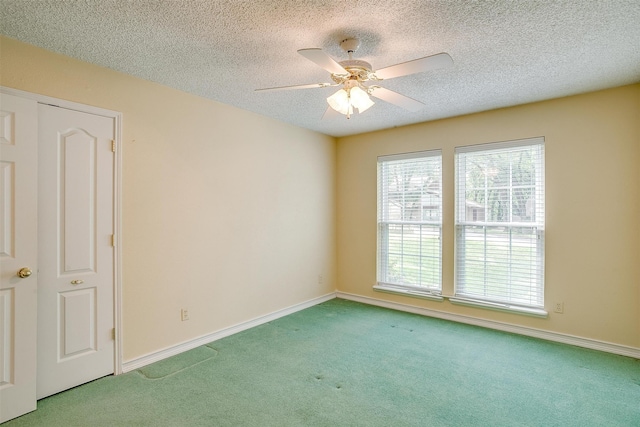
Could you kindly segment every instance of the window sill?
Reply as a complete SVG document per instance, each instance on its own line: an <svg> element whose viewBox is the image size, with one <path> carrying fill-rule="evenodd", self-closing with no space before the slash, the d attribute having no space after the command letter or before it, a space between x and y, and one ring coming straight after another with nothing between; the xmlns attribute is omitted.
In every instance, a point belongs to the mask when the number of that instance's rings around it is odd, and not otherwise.
<svg viewBox="0 0 640 427"><path fill-rule="evenodd" d="M395 294L414 297L435 301L444 301L444 297L438 294L432 293L434 292L415 289L399 288L399 287L383 284L378 284L373 286L373 289L376 291Z"/></svg>
<svg viewBox="0 0 640 427"><path fill-rule="evenodd" d="M548 312L543 309L528 308L499 303L495 303L471 299L459 297L448 297L449 301L453 304L480 308L484 308L499 311L525 315L542 318L548 318Z"/></svg>

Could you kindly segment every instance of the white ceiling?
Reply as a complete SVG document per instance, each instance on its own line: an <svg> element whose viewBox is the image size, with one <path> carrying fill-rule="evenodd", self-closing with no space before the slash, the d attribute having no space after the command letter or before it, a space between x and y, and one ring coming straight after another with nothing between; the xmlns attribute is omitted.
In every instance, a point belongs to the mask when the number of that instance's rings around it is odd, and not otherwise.
<svg viewBox="0 0 640 427"><path fill-rule="evenodd" d="M357 0L133 0L0 0L0 32L7 36L63 54L333 136L343 136L587 92L640 81L640 0L501 0L491 1ZM420 112L409 112L378 99L371 109L348 120L343 116L322 120L327 98L336 88L320 88L275 92L254 92L259 88L331 81L327 72L295 52L302 48L321 48L338 61L347 59L338 43L348 37L358 37L362 44L354 58L369 61L375 69L442 52L448 52L454 60L454 67L383 81L379 84L427 104Z"/></svg>

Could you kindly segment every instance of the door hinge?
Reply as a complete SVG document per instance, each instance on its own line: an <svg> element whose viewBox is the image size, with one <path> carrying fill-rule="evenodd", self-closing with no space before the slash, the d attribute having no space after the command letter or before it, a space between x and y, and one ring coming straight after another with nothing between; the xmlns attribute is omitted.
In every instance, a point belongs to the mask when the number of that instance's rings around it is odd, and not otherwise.
<svg viewBox="0 0 640 427"><path fill-rule="evenodd" d="M111 140L111 148L112 152L116 153L116 142L115 140Z"/></svg>
<svg viewBox="0 0 640 427"><path fill-rule="evenodd" d="M113 340L117 339L116 338L116 329L114 328L113 327L111 335Z"/></svg>
<svg viewBox="0 0 640 427"><path fill-rule="evenodd" d="M113 233L111 236L111 246L114 247L116 246L115 241L115 236Z"/></svg>

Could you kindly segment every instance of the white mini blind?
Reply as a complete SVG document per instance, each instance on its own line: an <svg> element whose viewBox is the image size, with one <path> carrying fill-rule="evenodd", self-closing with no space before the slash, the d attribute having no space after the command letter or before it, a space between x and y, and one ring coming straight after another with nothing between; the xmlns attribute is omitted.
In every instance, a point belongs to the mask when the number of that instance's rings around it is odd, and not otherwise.
<svg viewBox="0 0 640 427"><path fill-rule="evenodd" d="M378 245L377 280L379 285L389 285L433 291L441 291L441 283L442 181L441 167L442 159L441 150L430 151L378 157Z"/></svg>
<svg viewBox="0 0 640 427"><path fill-rule="evenodd" d="M540 308L544 306L544 138L535 138L517 141L456 148L456 296L473 299L526 307Z"/></svg>

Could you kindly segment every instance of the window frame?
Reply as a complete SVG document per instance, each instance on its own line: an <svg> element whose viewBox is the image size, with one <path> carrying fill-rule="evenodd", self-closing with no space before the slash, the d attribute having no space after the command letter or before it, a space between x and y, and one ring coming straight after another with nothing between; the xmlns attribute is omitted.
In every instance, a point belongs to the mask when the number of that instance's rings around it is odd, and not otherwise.
<svg viewBox="0 0 640 427"><path fill-rule="evenodd" d="M376 263L376 284L373 288L378 291L405 294L429 299L442 300L442 222L443 218L442 211L442 149L415 152L381 156L377 159L377 240ZM427 209L430 218L424 219L425 211L424 207L420 205L420 219L407 221L405 219L397 220L389 220L389 188L385 186L385 166L393 162L412 160L424 160L436 158L438 162L439 174L437 178L438 183L437 194L440 200L438 207L438 218L433 220L433 209ZM391 252L389 248L389 226L399 226L403 229L401 233L404 237L404 225L414 227L420 227L420 246L423 238L422 231L423 227L437 228L438 242L437 265L438 263L437 282L427 286L420 284L399 283L389 280L389 259ZM419 259L419 267L421 272L423 267L421 253ZM406 253L402 250L402 254Z"/></svg>
<svg viewBox="0 0 640 427"><path fill-rule="evenodd" d="M455 148L455 238L454 297L449 299L453 303L478 306L502 310L515 311L538 316L546 316L544 294L545 280L544 271L545 209L545 192L544 183L545 179L544 136L519 140L475 145ZM532 147L538 157L535 164L533 185L529 185L534 195L532 221L513 221L513 207L512 198L517 185L513 185L512 163L509 163L509 184L507 188L494 187L498 190L507 190L509 197L509 221L492 221L487 216L486 202L483 221L467 220L467 175L460 160L461 156L483 153L487 154L514 151L522 147ZM481 295L467 290L465 286L472 287L465 281L466 265L460 265L467 261L465 256L466 244L465 235L472 227L484 230L484 252L483 265L485 294L493 285L487 285L487 231L508 230L508 247L510 258L514 247L512 237L513 230L530 230L531 235L535 234L535 262L532 275L528 278L535 284L532 288L535 296L527 303L516 297L499 297L494 289L494 295ZM510 283L506 286L510 293L514 289L518 291L524 288L513 284L511 273L514 262L506 263ZM486 188L485 199L488 193ZM460 202L463 197L464 203Z"/></svg>

